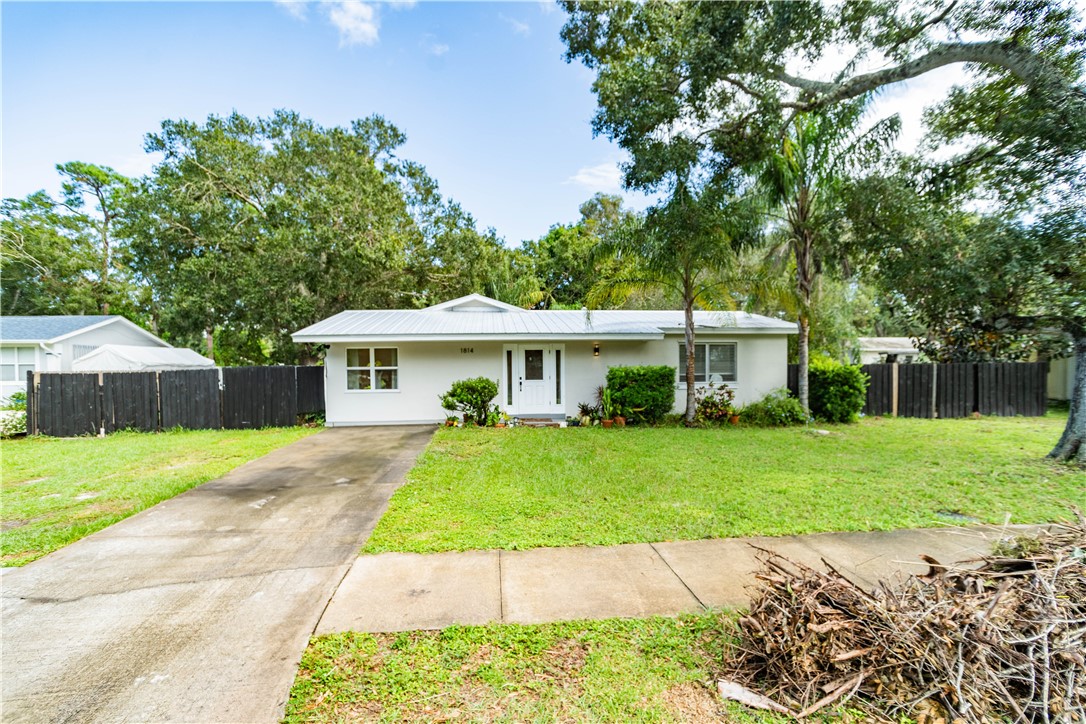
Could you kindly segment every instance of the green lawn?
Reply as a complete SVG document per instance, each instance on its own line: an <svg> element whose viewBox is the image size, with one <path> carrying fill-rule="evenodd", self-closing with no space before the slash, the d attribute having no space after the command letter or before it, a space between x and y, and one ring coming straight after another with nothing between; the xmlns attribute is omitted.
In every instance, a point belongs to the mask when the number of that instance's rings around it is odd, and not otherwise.
<svg viewBox="0 0 1086 724"><path fill-rule="evenodd" d="M575 722L718 722L721 707L711 691L723 650L730 640L728 619L714 612L669 619L584 621L525 626L454 627L440 631L381 634L345 633L314 638L305 653L287 705L286 722L402 721ZM736 706L727 708L730 721L773 721L764 717L750 717Z"/></svg>
<svg viewBox="0 0 1086 724"><path fill-rule="evenodd" d="M987 523L1047 521L1065 516L1067 503L1086 506L1086 471L1042 460L1061 432L1066 416L1054 414L1044 418L994 418L953 420L867 419L856 425L826 427L831 433L823 437L802 429L719 428L715 429L441 429L391 504L362 552L403 551L412 552L598 544L931 526L956 522L939 512L955 512Z"/></svg>
<svg viewBox="0 0 1086 724"><path fill-rule="evenodd" d="M303 658L286 707L285 723L363 721L408 722L455 721L518 722L734 722L738 724L785 724L794 720L719 700L714 691L734 629L731 613L707 612L671 618L563 622L537 625L492 625L392 634L344 633L313 638ZM864 721L860 712L830 706L809 719L820 724Z"/></svg>
<svg viewBox="0 0 1086 724"><path fill-rule="evenodd" d="M102 438L56 438L32 437L0 442L0 522L0 559L4 566L20 566L184 491L222 475L240 465L317 431L310 428L286 428L282 429L174 431L157 434L122 432Z"/></svg>

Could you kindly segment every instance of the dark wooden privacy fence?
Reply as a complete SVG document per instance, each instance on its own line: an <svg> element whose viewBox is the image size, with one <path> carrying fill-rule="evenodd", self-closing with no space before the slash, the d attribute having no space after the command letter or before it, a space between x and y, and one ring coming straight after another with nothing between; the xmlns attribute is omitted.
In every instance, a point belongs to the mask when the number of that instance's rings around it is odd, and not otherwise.
<svg viewBox="0 0 1086 724"><path fill-rule="evenodd" d="M65 373L27 373L28 433L64 437L111 432L124 429L151 431L180 427L191 429L238 429L297 425L299 415L323 413L324 409L324 367L236 367L152 372Z"/></svg>
<svg viewBox="0 0 1086 724"><path fill-rule="evenodd" d="M893 415L905 417L942 418L967 417L976 412L983 415L1010 416L1040 416L1045 414L1047 403L1047 362L1034 363L873 364L860 367L870 379L863 411L864 415ZM798 365L788 365L788 387L794 395L798 390Z"/></svg>

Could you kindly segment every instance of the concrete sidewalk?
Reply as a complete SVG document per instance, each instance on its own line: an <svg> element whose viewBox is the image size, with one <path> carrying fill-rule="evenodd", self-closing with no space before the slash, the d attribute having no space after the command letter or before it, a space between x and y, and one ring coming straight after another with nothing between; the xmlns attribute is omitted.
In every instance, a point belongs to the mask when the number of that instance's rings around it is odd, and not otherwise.
<svg viewBox="0 0 1086 724"><path fill-rule="evenodd" d="M749 602L747 590L758 567L756 546L809 565L819 567L823 559L856 583L868 588L898 572L923 573L928 567L917 557L924 553L946 564L966 561L988 553L994 541L1007 535L1037 532L1042 526L981 527L849 533L830 533L788 537L706 540L596 547L545 548L522 551L476 551L427 554L391 553L358 557L338 589L316 628L318 634L346 631L384 632L443 628L454 624L535 623L564 620L673 615L710 608L743 606Z"/></svg>

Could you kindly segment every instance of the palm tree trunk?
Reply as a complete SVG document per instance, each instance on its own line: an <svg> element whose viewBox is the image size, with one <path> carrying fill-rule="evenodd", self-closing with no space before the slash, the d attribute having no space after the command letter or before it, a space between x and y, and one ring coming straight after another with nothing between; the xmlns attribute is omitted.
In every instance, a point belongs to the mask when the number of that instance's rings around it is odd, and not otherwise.
<svg viewBox="0 0 1086 724"><path fill-rule="evenodd" d="M808 380L810 324L809 315L805 312L801 312L798 321L797 357L798 365L798 397L802 407L806 413L810 414L809 397L809 385Z"/></svg>
<svg viewBox="0 0 1086 724"><path fill-rule="evenodd" d="M810 414L808 377L811 304L813 288L813 239L810 230L800 225L794 241L798 294L800 306L798 318L797 360L798 364L798 394L801 405L806 413Z"/></svg>
<svg viewBox="0 0 1086 724"><path fill-rule="evenodd" d="M695 392L696 388L695 373L695 362L693 301L688 297L684 304L684 315L685 327L684 332L686 355L686 398L685 423L689 426L693 424L695 419L696 403Z"/></svg>
<svg viewBox="0 0 1086 724"><path fill-rule="evenodd" d="M1075 337L1074 343L1076 367L1069 416L1063 433L1058 443L1047 457L1051 459L1068 462L1073 461L1086 466L1086 333L1080 331Z"/></svg>

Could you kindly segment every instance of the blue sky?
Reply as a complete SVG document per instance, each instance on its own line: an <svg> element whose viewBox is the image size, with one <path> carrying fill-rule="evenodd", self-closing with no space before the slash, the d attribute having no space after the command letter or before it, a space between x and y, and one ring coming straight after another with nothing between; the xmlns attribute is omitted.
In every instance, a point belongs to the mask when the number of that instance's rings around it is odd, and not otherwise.
<svg viewBox="0 0 1086 724"><path fill-rule="evenodd" d="M275 108L289 108L324 125L338 125L379 112L409 136L401 155L424 164L443 190L474 215L481 227L493 226L510 245L541 236L554 223L576 220L578 205L598 191L618 192L620 151L605 138L593 139L590 125L595 106L589 70L563 61L559 32L566 14L551 3L274 3L7 3L2 4L2 195L19 197L38 189L57 190L56 163L77 160L109 165L129 175L146 174L154 160L142 151L143 137L166 119L204 120L210 114L267 115ZM635 209L645 206L644 197L628 195Z"/></svg>

